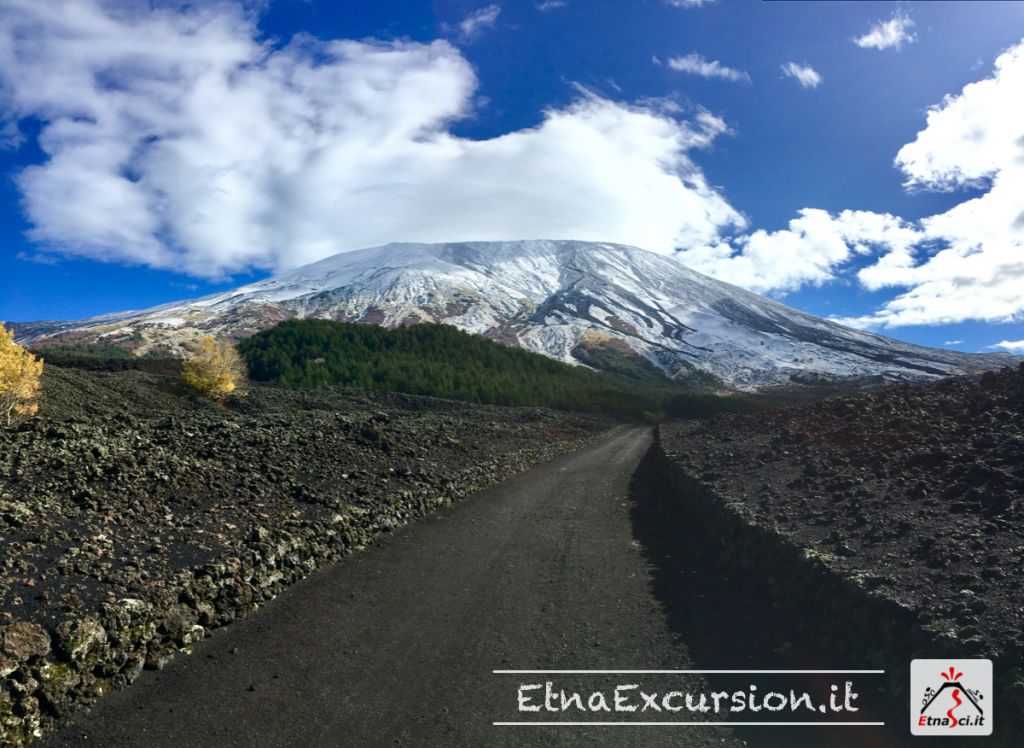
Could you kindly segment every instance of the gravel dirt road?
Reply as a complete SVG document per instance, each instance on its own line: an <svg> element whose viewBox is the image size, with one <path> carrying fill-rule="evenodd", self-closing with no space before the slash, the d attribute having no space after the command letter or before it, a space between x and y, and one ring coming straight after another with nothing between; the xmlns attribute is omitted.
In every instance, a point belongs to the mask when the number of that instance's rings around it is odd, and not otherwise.
<svg viewBox="0 0 1024 748"><path fill-rule="evenodd" d="M180 656L160 672L145 674L132 688L105 696L90 714L80 716L43 742L50 746L166 746L595 745L739 745L718 727L503 727L492 722L522 720L516 702L518 685L539 677L491 673L494 669L685 668L693 666L652 591L651 569L631 529L630 479L652 441L649 428L621 427L596 444L533 469L401 531L377 545L297 583L256 613L195 646L191 656ZM672 688L699 687L700 681L673 676ZM605 684L577 681L582 690Z"/></svg>

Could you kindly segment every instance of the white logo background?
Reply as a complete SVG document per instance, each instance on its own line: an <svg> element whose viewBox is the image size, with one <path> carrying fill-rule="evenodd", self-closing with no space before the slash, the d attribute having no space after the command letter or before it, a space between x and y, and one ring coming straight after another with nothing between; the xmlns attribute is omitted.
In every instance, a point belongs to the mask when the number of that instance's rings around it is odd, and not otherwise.
<svg viewBox="0 0 1024 748"><path fill-rule="evenodd" d="M910 708L911 730L912 735L952 736L991 735L993 722L992 673L992 661L985 659L919 659L911 661ZM948 716L951 709L954 720Z"/></svg>

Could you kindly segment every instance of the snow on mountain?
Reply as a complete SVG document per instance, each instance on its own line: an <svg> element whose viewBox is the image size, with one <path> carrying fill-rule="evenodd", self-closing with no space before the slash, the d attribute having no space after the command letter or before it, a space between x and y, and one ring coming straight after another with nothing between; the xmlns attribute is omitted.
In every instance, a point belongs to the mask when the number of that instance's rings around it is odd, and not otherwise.
<svg viewBox="0 0 1024 748"><path fill-rule="evenodd" d="M146 310L106 315L75 322L24 323L16 327L20 339L38 345L104 342L127 347L140 354L163 349L176 350L203 334L242 338L289 318L322 318L395 326L427 321L441 322L572 363L615 369L622 362L655 368L674 378L713 380L744 390L791 383L862 379L920 380L996 368L1015 360L1007 354L970 354L915 346L870 333L853 330L692 271L672 259L625 245L570 241L519 241L446 244L395 244L341 254L232 291Z"/></svg>

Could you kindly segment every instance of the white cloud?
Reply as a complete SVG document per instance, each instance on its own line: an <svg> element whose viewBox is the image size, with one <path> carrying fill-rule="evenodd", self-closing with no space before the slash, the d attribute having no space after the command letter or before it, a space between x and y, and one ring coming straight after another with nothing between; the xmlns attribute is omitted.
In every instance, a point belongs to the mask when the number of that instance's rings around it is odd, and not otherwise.
<svg viewBox="0 0 1024 748"><path fill-rule="evenodd" d="M990 346L992 348L998 348L1014 353L1024 353L1024 340L1016 341L1011 341L1005 340Z"/></svg>
<svg viewBox="0 0 1024 748"><path fill-rule="evenodd" d="M992 77L970 85L929 112L925 128L895 156L909 189L981 189L981 193L942 213L911 222L886 214L847 210L837 213L805 208L783 229L736 235L747 223L691 161L690 150L708 147L729 129L721 118L701 109L682 122L682 106L673 100L652 100L631 106L609 101L581 87L574 104L545 112L537 126L480 141L452 135L451 124L472 113L477 83L472 68L452 44L298 39L281 48L260 41L253 20L236 6L132 12L92 0L7 0L0 7L0 125L8 143L25 137L13 125L30 117L41 123L38 143L46 159L16 176L41 259L61 254L140 264L214 277L258 267L279 271L342 251L394 241L451 241L476 239L573 238L623 242L678 256L696 269L759 291L777 293L835 280L866 262L854 277L867 290L896 289L897 296L870 313L845 322L863 327L1024 319L1024 126L1017 101L1024 86L1024 43L998 56ZM690 55L716 71L729 69Z"/></svg>
<svg viewBox="0 0 1024 748"><path fill-rule="evenodd" d="M944 342L945 347L946 346L952 346L959 345L963 344L963 340L949 340Z"/></svg>
<svg viewBox="0 0 1024 748"><path fill-rule="evenodd" d="M699 271L761 292L786 293L805 285L832 282L859 265L854 278L868 291L898 290L893 298L868 314L837 320L862 329L971 321L1008 322L1024 319L1024 143L1024 119L1020 115L1020 91L1024 91L1024 46L1023 42L998 56L992 77L966 86L959 95L950 96L928 113L926 127L896 154L895 164L905 175L908 189L949 190L966 186L983 192L946 211L911 222L892 215L848 210L837 214L803 208L786 229L770 232L761 230L726 241L691 247L678 256Z"/></svg>
<svg viewBox="0 0 1024 748"><path fill-rule="evenodd" d="M633 243L656 251L715 244L723 233L744 226L744 219L707 181L687 152L710 145L727 128L720 118L701 110L690 123L650 108L613 103L585 91L568 107L546 111L538 126L479 141L452 135L450 124L471 113L476 81L471 65L449 43L322 41L304 36L279 49L257 40L257 30L239 7L129 13L91 0L6 0L0 10L0 109L12 120L39 118L45 160L17 176L34 237L44 251L179 270L209 278L257 267L275 270L292 267L341 251L396 241L442 241L537 238L574 238Z"/></svg>
<svg viewBox="0 0 1024 748"><path fill-rule="evenodd" d="M876 22L867 33L852 40L857 46L882 50L892 48L899 50L904 43L912 43L917 39L912 30L915 24L911 18L901 11L897 10L888 20Z"/></svg>
<svg viewBox="0 0 1024 748"><path fill-rule="evenodd" d="M463 37L467 39L472 38L485 29L494 27L501 12L501 7L496 4L492 4L477 10L469 14L464 20L459 23L459 29Z"/></svg>
<svg viewBox="0 0 1024 748"><path fill-rule="evenodd" d="M964 320L1009 321L1024 318L1024 160L1024 119L1020 115L1019 96L1024 87L1024 42L999 55L991 78L967 85L958 96L948 96L941 105L929 111L926 128L898 152L895 163L906 175L908 188L946 190L966 186L988 190L942 213L922 219L918 224L919 238L915 247L891 247L877 262L861 270L857 276L867 289L902 288L908 289L874 313L852 321L857 325L874 327L953 322Z"/></svg>
<svg viewBox="0 0 1024 748"><path fill-rule="evenodd" d="M568 6L568 0L545 0L536 4L537 11L546 12L562 8Z"/></svg>
<svg viewBox="0 0 1024 748"><path fill-rule="evenodd" d="M1024 90L1024 43L1003 52L996 60L992 77L966 85L960 95L946 97L942 103L929 110L925 129L918 133L915 140L901 148L895 159L896 165L907 175L907 186L934 189L949 189L962 186L975 186L993 177L1020 157L1024 131L1021 102L1021 95Z"/></svg>
<svg viewBox="0 0 1024 748"><path fill-rule="evenodd" d="M820 74L809 65L800 65L794 62L787 62L781 66L783 73L787 76L796 79L803 88L815 88L821 84L822 78Z"/></svg>
<svg viewBox="0 0 1024 748"><path fill-rule="evenodd" d="M681 8L686 8L686 9L699 7L713 3L717 0L664 0L670 5Z"/></svg>
<svg viewBox="0 0 1024 748"><path fill-rule="evenodd" d="M677 71L698 75L707 78L719 78L732 81L741 81L750 82L750 75L744 71L728 67L715 60L707 60L702 56L696 53L692 53L681 57L670 58L665 64L670 68ZM660 64L659 58L654 58L655 64Z"/></svg>
<svg viewBox="0 0 1024 748"><path fill-rule="evenodd" d="M915 239L916 233L906 223L891 215L848 210L835 215L821 209L801 209L798 217L790 221L787 228L771 232L760 230L727 242L690 248L677 253L678 259L694 269L746 288L764 293L793 291L805 285L820 285L835 279L836 271L856 256L870 253L873 247L881 245L905 247Z"/></svg>

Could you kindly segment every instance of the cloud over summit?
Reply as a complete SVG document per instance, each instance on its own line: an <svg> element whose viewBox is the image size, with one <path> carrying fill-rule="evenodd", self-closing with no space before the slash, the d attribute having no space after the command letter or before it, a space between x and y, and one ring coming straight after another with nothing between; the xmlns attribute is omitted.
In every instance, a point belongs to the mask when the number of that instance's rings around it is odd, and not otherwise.
<svg viewBox="0 0 1024 748"><path fill-rule="evenodd" d="M743 225L743 218L706 180L687 152L708 145L726 126L707 112L686 123L651 109L584 95L567 107L545 111L537 126L483 141L454 136L449 126L472 112L477 82L473 69L457 49L443 41L430 43L297 39L282 47L259 42L254 22L238 5L136 14L93 0L8 0L0 10L0 104L10 123L32 117L43 123L39 143L47 158L17 175L34 239L51 252L178 270L213 278L255 267L275 270L300 265L340 251L390 242L542 238L596 239L638 244L659 252L714 241L723 229Z"/></svg>
<svg viewBox="0 0 1024 748"><path fill-rule="evenodd" d="M649 96L630 104L609 100L578 84L574 101L538 112L534 125L481 140L458 135L457 125L482 107L475 70L460 50L447 41L423 42L296 38L265 42L256 17L239 4L157 5L111 0L5 0L0 5L0 147L24 147L15 177L40 261L66 255L173 270L213 279L259 267L275 272L343 251L391 242L565 238L620 242L674 255L699 271L766 293L780 294L842 280L871 292L888 291L889 300L842 321L858 326L880 328L977 320L1024 320L1024 125L1018 105L1024 86L1024 43L1000 54L991 73L932 107L920 132L894 155L895 173L909 190L969 191L951 209L916 220L855 209L828 211L806 205L774 230L753 228L693 161L695 151L711 146L730 129L720 117L674 96ZM726 81L749 81L747 73L694 53L660 63L679 72ZM908 23L866 33L863 46L895 47L910 40ZM783 72L805 87L815 87L821 77L807 64L785 63ZM494 24L501 6L479 6L466 35ZM714 89L742 97L756 90L724 83ZM810 107L829 96L801 97ZM694 80L670 75L674 86ZM562 2L535 3L550 10Z"/></svg>

